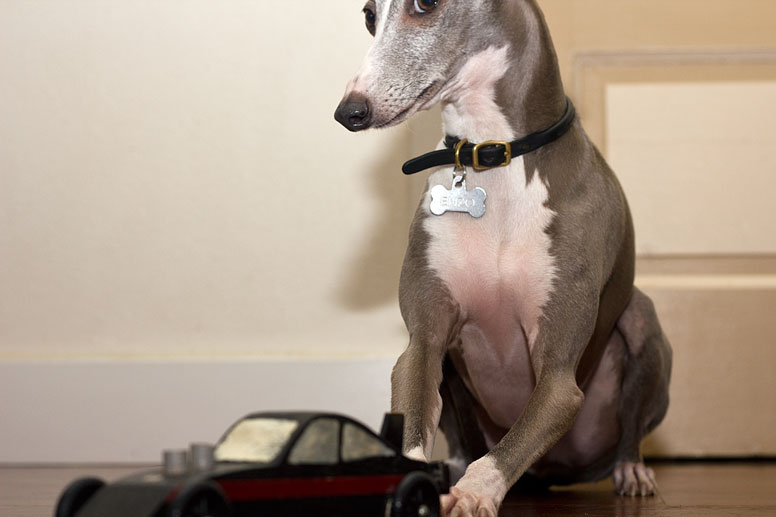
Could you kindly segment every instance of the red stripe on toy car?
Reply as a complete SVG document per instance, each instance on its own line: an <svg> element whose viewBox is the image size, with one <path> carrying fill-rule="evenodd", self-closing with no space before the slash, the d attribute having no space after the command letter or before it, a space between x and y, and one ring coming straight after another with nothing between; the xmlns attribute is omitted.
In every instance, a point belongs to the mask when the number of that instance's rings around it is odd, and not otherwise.
<svg viewBox="0 0 776 517"><path fill-rule="evenodd" d="M370 495L393 493L404 475L384 475L382 476L322 477L318 478L298 478L255 480L239 480L233 479L219 480L218 482L228 499L235 501L245 501L271 499Z"/></svg>

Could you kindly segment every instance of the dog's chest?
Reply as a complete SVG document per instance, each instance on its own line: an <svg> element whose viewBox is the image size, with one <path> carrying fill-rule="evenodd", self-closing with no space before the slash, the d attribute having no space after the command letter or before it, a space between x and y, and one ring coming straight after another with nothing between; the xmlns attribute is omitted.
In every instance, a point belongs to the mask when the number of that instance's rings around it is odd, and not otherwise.
<svg viewBox="0 0 776 517"><path fill-rule="evenodd" d="M460 336L463 356L469 376L470 387L495 420L516 418L533 389L533 381L530 363L530 350L538 332L538 321L552 290L555 266L551 253L551 239L546 230L555 215L547 205L549 192L537 171L527 183L523 160L519 157L507 168L467 174L467 188L482 187L487 191L486 213L478 220L465 213L447 213L441 216L428 215L423 224L429 238L427 256L429 267L446 285L460 308L464 321ZM440 184L450 187L452 172L444 169L429 177L429 187ZM423 206L428 210L430 199L428 193ZM521 370L525 375L514 375Z"/></svg>

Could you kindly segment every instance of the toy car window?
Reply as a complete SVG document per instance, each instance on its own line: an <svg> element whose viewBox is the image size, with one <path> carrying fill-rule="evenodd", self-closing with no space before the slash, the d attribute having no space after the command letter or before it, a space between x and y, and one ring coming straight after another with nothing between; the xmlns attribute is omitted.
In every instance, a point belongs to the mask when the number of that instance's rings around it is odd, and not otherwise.
<svg viewBox="0 0 776 517"><path fill-rule="evenodd" d="M375 437L361 428L350 423L346 423L343 428L342 449L342 457L344 461L355 461L370 458L395 456L395 452Z"/></svg>
<svg viewBox="0 0 776 517"><path fill-rule="evenodd" d="M328 465L337 463L339 455L339 421L331 418L320 418L309 424L297 441L290 454L288 460L289 464L323 464Z"/></svg>
<svg viewBox="0 0 776 517"><path fill-rule="evenodd" d="M215 451L215 457L218 461L261 462L270 462L276 458L288 441L291 435L298 426L297 420L269 418L252 418L243 420L236 424L218 446Z"/></svg>

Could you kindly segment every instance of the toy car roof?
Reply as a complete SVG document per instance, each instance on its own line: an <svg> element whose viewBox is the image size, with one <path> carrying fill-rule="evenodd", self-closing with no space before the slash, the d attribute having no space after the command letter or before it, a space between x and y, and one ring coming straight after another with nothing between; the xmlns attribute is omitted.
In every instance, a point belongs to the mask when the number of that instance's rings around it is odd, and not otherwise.
<svg viewBox="0 0 776 517"><path fill-rule="evenodd" d="M324 417L335 418L339 420L346 420L358 423L357 421L350 417L342 414L331 412L299 411L264 411L260 412L256 412L246 415L239 420L258 418L267 418L288 419L297 420L301 425L315 418Z"/></svg>

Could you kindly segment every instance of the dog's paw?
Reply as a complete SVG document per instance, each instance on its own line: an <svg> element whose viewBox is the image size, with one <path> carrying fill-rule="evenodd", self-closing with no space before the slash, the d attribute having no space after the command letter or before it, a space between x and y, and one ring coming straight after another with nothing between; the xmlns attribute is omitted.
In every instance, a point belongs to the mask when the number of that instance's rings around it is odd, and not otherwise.
<svg viewBox="0 0 776 517"><path fill-rule="evenodd" d="M655 475L652 469L647 467L641 462L618 462L613 473L613 479L616 492L621 495L634 496L645 496L654 495L657 489L657 485Z"/></svg>
<svg viewBox="0 0 776 517"><path fill-rule="evenodd" d="M498 505L489 498L473 493L464 491L456 487L452 487L449 494L443 495L441 501L442 515L445 517L497 517Z"/></svg>
<svg viewBox="0 0 776 517"><path fill-rule="evenodd" d="M442 516L447 517L497 517L499 507L506 492L506 486L503 476L490 459L486 457L474 462L466 469L466 473L456 485L451 488L449 494L442 496L441 502Z"/></svg>

